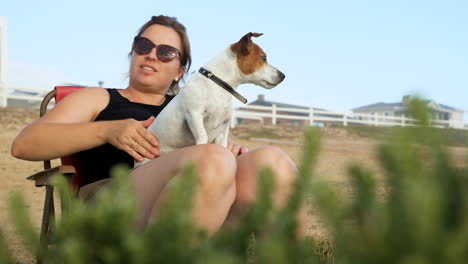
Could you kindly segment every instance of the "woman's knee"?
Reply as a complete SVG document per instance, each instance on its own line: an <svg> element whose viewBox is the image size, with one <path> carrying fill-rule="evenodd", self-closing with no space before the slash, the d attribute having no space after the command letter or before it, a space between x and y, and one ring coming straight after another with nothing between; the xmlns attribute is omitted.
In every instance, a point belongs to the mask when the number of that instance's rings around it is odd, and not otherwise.
<svg viewBox="0 0 468 264"><path fill-rule="evenodd" d="M289 155L279 148L274 146L263 146L265 147L261 147L254 150L255 154L255 162L256 162L260 165L275 167L280 166L295 167L294 163L289 156Z"/></svg>
<svg viewBox="0 0 468 264"><path fill-rule="evenodd" d="M195 165L198 171L201 187L205 189L225 190L232 187L235 183L235 175L237 167L236 160L233 154L228 149L216 144L208 144L204 145L201 145L197 152L197 156L195 160Z"/></svg>
<svg viewBox="0 0 468 264"><path fill-rule="evenodd" d="M292 160L289 155L279 148L274 146L266 146L253 150L255 151L254 155L256 156L251 160L256 164L251 164L258 169L266 167L271 169L273 173L274 179L276 186L280 188L289 186L295 181L297 169L295 164Z"/></svg>

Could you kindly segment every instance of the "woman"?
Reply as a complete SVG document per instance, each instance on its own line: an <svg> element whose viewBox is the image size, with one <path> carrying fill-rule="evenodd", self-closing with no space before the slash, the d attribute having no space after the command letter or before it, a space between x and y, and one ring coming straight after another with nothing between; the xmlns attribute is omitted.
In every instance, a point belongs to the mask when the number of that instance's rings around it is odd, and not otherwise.
<svg viewBox="0 0 468 264"><path fill-rule="evenodd" d="M122 90L93 88L80 89L61 100L55 107L40 119L25 127L14 140L11 151L13 156L22 159L34 161L56 158L78 152L84 168L85 181L79 192L80 199L92 200L97 192L111 182L109 172L110 168L120 162L132 166L134 159L140 161L145 157L153 160L132 171L129 176L135 189L139 206L138 229L144 229L157 215L166 185L178 175L183 164L189 161L195 164L200 182L194 199L193 216L195 225L211 234L217 231L228 217L234 217L246 207L253 203L256 196L257 172L261 167L268 166L273 169L276 185L273 198L276 206L284 206L297 169L293 162L283 151L273 147L264 147L249 151L246 147L230 142L227 148L214 144L198 145L181 149L159 156L158 139L146 129L178 90L178 82L188 70L191 62L190 47L185 27L174 18L163 16L154 17L141 28L132 46L128 88Z"/></svg>

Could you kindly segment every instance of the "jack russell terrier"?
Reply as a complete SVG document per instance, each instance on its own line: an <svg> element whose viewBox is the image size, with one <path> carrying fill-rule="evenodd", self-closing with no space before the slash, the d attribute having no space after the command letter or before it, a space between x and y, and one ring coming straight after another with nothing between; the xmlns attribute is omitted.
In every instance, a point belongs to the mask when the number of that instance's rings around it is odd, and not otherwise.
<svg viewBox="0 0 468 264"><path fill-rule="evenodd" d="M147 129L158 138L160 145L160 153L163 154L173 150L193 145L213 143L219 144L225 147L227 146L230 123L232 116L232 95L244 103L248 101L234 90L241 84L248 83L255 84L267 89L271 89L280 83L286 77L283 73L267 63L267 57L263 50L256 44L252 42L251 37L261 37L262 33L248 33L237 42L233 44L210 61L191 77L184 87L159 114L156 119ZM149 159L139 162L135 162L135 167L147 163Z"/></svg>

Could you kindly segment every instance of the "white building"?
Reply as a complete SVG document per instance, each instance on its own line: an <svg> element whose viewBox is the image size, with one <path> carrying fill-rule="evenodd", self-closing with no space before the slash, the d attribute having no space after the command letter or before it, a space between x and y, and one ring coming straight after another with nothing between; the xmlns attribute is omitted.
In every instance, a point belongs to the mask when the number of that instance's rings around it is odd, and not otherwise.
<svg viewBox="0 0 468 264"><path fill-rule="evenodd" d="M383 103L381 102L352 109L352 113L366 114L393 117L398 117L407 116L407 103L410 98L409 96L403 96L402 102L396 103ZM434 121L445 121L447 127L458 128L464 128L464 111L453 107L442 104L439 104L432 100L433 101L427 101L428 106L432 111L432 117Z"/></svg>

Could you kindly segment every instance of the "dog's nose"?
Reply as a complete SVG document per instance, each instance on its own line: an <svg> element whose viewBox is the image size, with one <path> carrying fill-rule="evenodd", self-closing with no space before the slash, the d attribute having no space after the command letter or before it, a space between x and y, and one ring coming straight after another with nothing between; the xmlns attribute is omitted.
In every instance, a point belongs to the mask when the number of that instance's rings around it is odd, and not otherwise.
<svg viewBox="0 0 468 264"><path fill-rule="evenodd" d="M278 76L280 80L279 82L283 81L285 78L285 74L281 73L283 72L278 71Z"/></svg>

